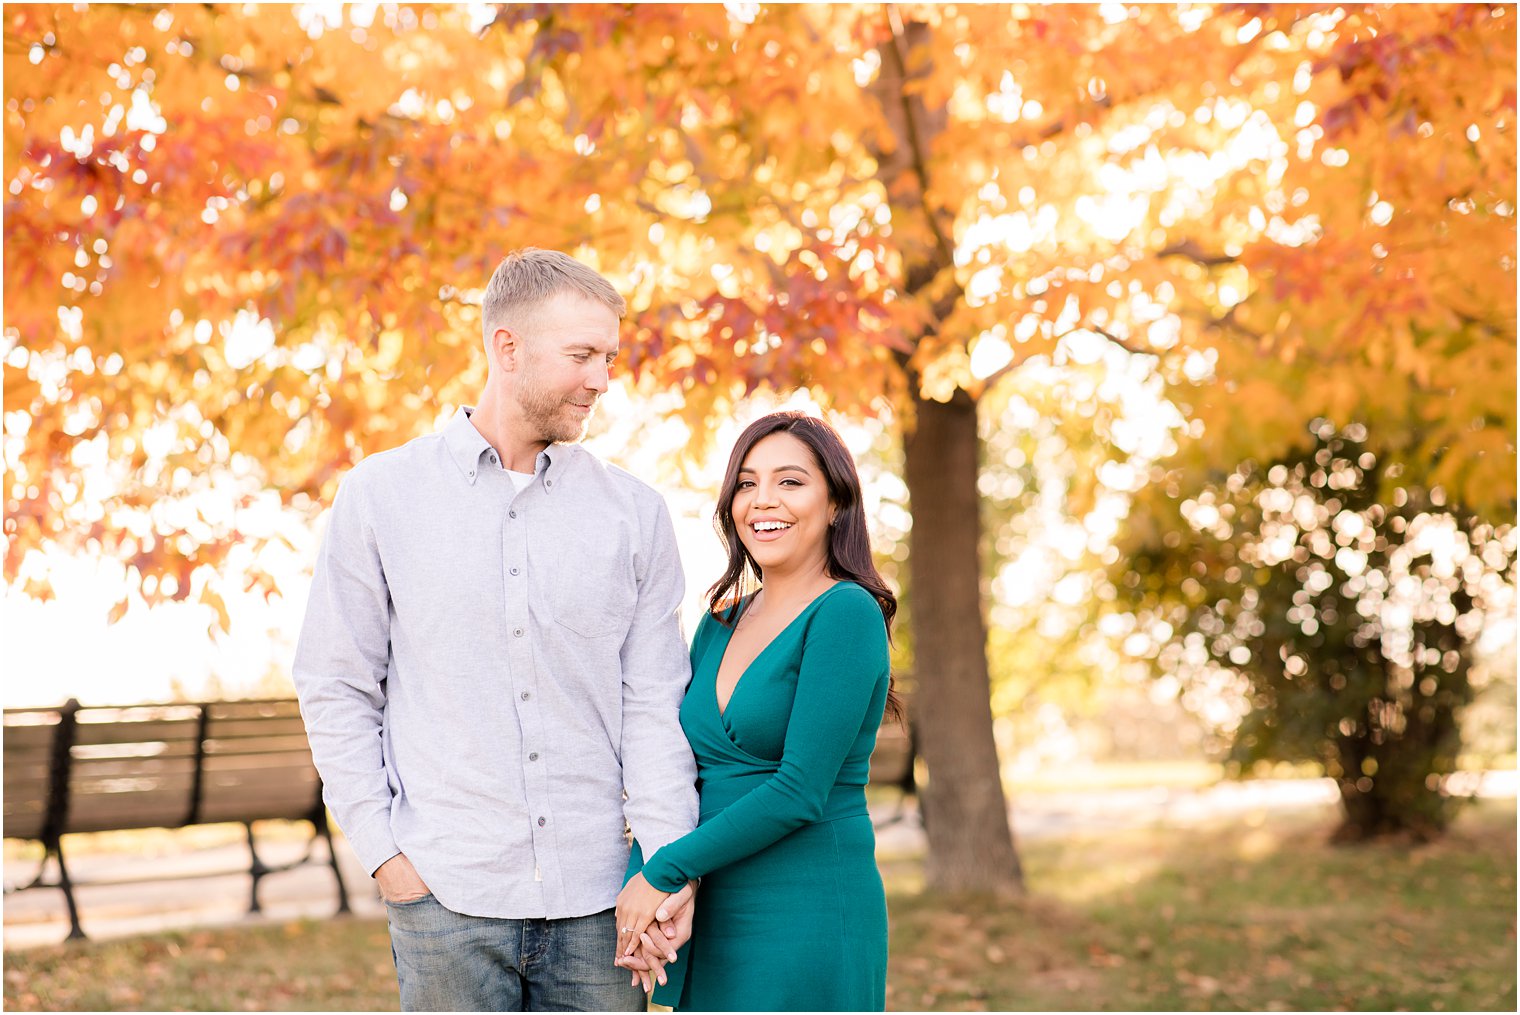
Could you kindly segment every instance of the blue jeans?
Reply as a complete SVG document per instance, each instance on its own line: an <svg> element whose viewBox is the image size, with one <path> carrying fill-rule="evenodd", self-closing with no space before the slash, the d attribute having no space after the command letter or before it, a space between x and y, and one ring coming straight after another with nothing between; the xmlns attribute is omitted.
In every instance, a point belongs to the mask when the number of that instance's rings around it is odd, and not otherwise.
<svg viewBox="0 0 1520 1015"><path fill-rule="evenodd" d="M617 934L613 909L576 919L493 919L456 914L428 895L414 901L386 903L402 1011L647 1011L645 994L630 984L630 973L613 965Z"/></svg>

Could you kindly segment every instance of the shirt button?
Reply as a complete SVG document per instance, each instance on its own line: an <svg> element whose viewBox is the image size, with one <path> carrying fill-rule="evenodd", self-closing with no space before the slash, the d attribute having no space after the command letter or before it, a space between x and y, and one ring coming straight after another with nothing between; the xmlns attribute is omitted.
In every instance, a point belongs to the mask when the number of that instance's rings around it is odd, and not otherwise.
<svg viewBox="0 0 1520 1015"><path fill-rule="evenodd" d="M508 571L511 575L515 576L519 574L519 570L517 567L513 567Z"/></svg>
<svg viewBox="0 0 1520 1015"><path fill-rule="evenodd" d="M514 636L518 637L522 637L524 633L522 628L518 628L513 631Z"/></svg>
<svg viewBox="0 0 1520 1015"><path fill-rule="evenodd" d="M553 481L546 479L545 483L546 487L553 487Z"/></svg>
<svg viewBox="0 0 1520 1015"><path fill-rule="evenodd" d="M523 691L520 695L521 700L525 701L529 699L530 695L528 691Z"/></svg>
<svg viewBox="0 0 1520 1015"><path fill-rule="evenodd" d="M513 510L509 510L509 518L515 519L517 517L517 513Z"/></svg>
<svg viewBox="0 0 1520 1015"><path fill-rule="evenodd" d="M488 456L490 461L493 465L498 464L498 460L497 456L493 453Z"/></svg>
<svg viewBox="0 0 1520 1015"><path fill-rule="evenodd" d="M544 827L546 824L546 819L543 817L538 817L537 823L539 827Z"/></svg>
<svg viewBox="0 0 1520 1015"><path fill-rule="evenodd" d="M537 752L533 752L529 754L528 759L530 761L536 761L539 756Z"/></svg>
<svg viewBox="0 0 1520 1015"><path fill-rule="evenodd" d="M468 477L472 479L475 478L476 473L473 469L468 472Z"/></svg>

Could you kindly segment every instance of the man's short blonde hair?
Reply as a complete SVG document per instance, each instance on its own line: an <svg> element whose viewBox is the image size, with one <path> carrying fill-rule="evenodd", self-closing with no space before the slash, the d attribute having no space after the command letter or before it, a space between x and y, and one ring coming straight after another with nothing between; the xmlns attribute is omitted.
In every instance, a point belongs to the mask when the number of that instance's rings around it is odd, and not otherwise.
<svg viewBox="0 0 1520 1015"><path fill-rule="evenodd" d="M510 253L497 266L487 287L482 302L483 332L488 339L500 326L520 332L530 325L533 316L542 305L559 293L571 293L606 306L620 319L626 314L626 302L606 279L584 264L561 252L529 247Z"/></svg>

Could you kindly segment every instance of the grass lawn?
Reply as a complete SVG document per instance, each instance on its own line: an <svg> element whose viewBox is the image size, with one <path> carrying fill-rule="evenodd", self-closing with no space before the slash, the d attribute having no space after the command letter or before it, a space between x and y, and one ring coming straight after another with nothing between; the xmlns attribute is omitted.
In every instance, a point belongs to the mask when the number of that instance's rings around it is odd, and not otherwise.
<svg viewBox="0 0 1520 1015"><path fill-rule="evenodd" d="M1327 1009L1516 1010L1516 817L1514 801L1490 801L1469 810L1440 844L1332 847L1324 843L1335 816L1328 810L1198 829L1154 829L1032 844L1023 853L1033 897L1017 902L923 896L919 863L912 858L883 861L893 928L888 1008L900 1010ZM165 934L5 953L4 1002L9 1010L396 1010L396 994L385 926L374 920L337 920Z"/></svg>

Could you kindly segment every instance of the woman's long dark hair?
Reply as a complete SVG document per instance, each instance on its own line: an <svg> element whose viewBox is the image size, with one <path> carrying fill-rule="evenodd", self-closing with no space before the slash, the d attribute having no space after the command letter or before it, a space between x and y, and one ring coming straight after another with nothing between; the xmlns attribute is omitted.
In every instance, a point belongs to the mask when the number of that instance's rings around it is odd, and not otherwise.
<svg viewBox="0 0 1520 1015"><path fill-rule="evenodd" d="M727 569L709 590L710 608L716 619L730 627L737 619L740 595L760 582L761 570L740 539L732 510L741 468L755 444L774 433L787 433L807 446L823 471L835 517L828 530L826 569L832 579L853 581L872 593L882 613L890 642L898 601L875 568L870 545L859 478L852 456L835 430L824 420L795 411L768 414L749 425L736 441L723 480L713 523L728 552ZM889 677L886 718L902 721L903 707Z"/></svg>

